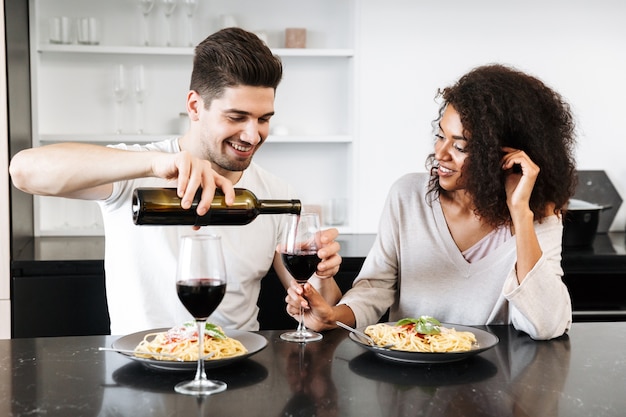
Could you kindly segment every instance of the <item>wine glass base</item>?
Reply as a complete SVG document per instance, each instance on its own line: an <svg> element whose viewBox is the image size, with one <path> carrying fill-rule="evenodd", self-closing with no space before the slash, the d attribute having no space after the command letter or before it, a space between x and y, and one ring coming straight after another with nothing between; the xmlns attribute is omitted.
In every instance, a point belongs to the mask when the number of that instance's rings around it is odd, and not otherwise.
<svg viewBox="0 0 626 417"><path fill-rule="evenodd" d="M203 396L204 395L209 395L225 391L227 387L227 384L221 381L212 380L208 380L196 380L181 382L175 386L175 391L182 394L191 395Z"/></svg>
<svg viewBox="0 0 626 417"><path fill-rule="evenodd" d="M322 334L310 330L306 330L301 332L297 331L289 332L281 334L280 337L281 339L289 342L304 343L318 341L323 338Z"/></svg>

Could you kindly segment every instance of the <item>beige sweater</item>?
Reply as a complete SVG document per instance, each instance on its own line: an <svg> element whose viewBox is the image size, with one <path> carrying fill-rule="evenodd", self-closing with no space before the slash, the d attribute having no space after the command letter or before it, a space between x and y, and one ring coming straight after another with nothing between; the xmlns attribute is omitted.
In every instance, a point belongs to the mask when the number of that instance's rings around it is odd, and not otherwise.
<svg viewBox="0 0 626 417"><path fill-rule="evenodd" d="M572 319L571 300L567 289L562 280L561 256L562 222L557 216L550 216L534 226L544 254L522 283L518 285L515 271L516 255L516 242L514 236L477 262L468 263L455 244L449 231L439 202L435 200L430 206L424 198L429 174L413 173L401 177L391 188L381 218L378 235L351 290L346 293L340 302L351 307L356 317L357 326L362 327L377 322L390 306L390 320L423 315L430 315L446 323L466 325L509 324L537 339L548 339L560 336L569 329Z"/></svg>

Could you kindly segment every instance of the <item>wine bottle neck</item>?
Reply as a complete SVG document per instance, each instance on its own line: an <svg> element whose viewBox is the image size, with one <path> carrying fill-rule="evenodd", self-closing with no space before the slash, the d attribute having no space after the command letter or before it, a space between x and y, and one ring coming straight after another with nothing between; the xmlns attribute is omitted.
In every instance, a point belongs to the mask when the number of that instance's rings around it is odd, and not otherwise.
<svg viewBox="0 0 626 417"><path fill-rule="evenodd" d="M300 214L301 210L301 201L296 199L291 200L258 200L258 210L260 214L284 214L288 213L295 214Z"/></svg>

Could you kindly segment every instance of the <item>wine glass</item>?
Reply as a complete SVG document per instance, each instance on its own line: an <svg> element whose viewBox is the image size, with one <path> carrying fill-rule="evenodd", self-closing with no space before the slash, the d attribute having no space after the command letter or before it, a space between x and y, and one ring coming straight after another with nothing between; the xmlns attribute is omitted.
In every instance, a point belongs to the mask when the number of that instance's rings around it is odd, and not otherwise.
<svg viewBox="0 0 626 417"><path fill-rule="evenodd" d="M148 21L148 17L152 10L155 4L155 0L138 0L138 4L142 14L142 43L145 47L149 45L149 36Z"/></svg>
<svg viewBox="0 0 626 417"><path fill-rule="evenodd" d="M204 331L206 321L221 302L226 292L227 279L220 235L194 234L182 236L176 278L176 291L181 302L194 318L197 325L199 351L196 374L194 380L181 382L175 386L175 391L183 394L196 395L207 395L224 391L227 387L226 383L207 379L204 364Z"/></svg>
<svg viewBox="0 0 626 417"><path fill-rule="evenodd" d="M187 46L194 46L193 39L193 30L192 26L193 22L193 15L198 5L198 0L183 0L183 6L185 10L187 18Z"/></svg>
<svg viewBox="0 0 626 417"><path fill-rule="evenodd" d="M146 90L145 70L143 65L137 65L134 70L135 75L134 80L135 83L134 88L134 94L137 105L137 134L143 134L143 103L145 98Z"/></svg>
<svg viewBox="0 0 626 417"><path fill-rule="evenodd" d="M317 252L320 247L320 221L318 213L303 213L299 215L286 215L282 239L280 246L281 258L284 265L298 283L302 285L314 274L321 259L317 256ZM301 306L297 330L281 334L281 339L292 342L309 342L322 340L321 334L306 329L303 318L303 309Z"/></svg>
<svg viewBox="0 0 626 417"><path fill-rule="evenodd" d="M118 64L115 68L113 89L114 97L116 104L116 133L121 135L122 131L122 116L123 104L126 98L127 94L127 89L126 72L125 68L123 64Z"/></svg>
<svg viewBox="0 0 626 417"><path fill-rule="evenodd" d="M172 45L171 34L171 17L176 7L177 0L161 0L163 7L163 11L167 21L166 26L166 39L165 43L167 47Z"/></svg>

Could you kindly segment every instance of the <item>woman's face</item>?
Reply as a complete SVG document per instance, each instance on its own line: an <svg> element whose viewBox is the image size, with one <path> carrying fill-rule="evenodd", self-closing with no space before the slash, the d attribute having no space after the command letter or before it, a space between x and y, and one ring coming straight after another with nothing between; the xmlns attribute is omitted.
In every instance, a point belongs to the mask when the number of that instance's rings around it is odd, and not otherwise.
<svg viewBox="0 0 626 417"><path fill-rule="evenodd" d="M435 151L435 157L438 163L437 173L439 177L439 183L442 188L447 191L451 191L463 189L464 185L462 177L462 168L468 155L466 150L467 146L467 140L463 134L464 130L459 115L452 105L448 104L439 123L439 129L436 134Z"/></svg>

